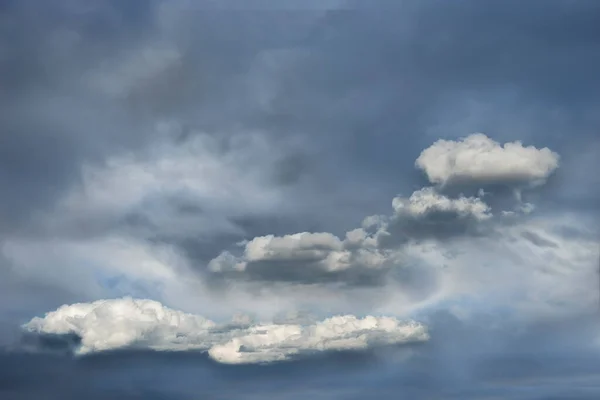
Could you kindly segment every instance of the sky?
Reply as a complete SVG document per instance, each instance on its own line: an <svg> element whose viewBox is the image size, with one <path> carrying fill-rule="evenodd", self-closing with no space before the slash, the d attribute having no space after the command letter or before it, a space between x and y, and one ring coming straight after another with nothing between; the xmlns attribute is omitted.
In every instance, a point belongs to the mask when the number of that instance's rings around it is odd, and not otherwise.
<svg viewBox="0 0 600 400"><path fill-rule="evenodd" d="M0 0L0 398L5 399L427 399L597 399L600 395L600 116L600 3L592 0L503 1L203 0L55 0Z"/></svg>

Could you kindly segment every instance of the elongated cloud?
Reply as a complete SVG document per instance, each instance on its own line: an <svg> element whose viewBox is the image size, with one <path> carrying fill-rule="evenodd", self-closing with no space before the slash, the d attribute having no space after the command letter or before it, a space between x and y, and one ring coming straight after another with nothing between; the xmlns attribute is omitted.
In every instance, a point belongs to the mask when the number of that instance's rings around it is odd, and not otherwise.
<svg viewBox="0 0 600 400"><path fill-rule="evenodd" d="M490 212L490 207L479 198L462 196L456 199L452 199L438 193L432 188L424 188L413 193L408 199L400 197L394 198L392 204L396 217L400 218L405 217L410 217L415 219L426 218L436 214L444 214L449 215L456 219L465 218L472 218L478 220L483 220L488 219L492 216Z"/></svg>
<svg viewBox="0 0 600 400"><path fill-rule="evenodd" d="M397 247L414 240L435 239L445 239L457 236L477 234L482 233L480 228L487 226L485 222L494 218L491 209L480 197L467 197L463 195L453 198L438 193L434 188L426 187L413 193L409 198L395 197L392 202L394 213L381 224L376 234L379 248Z"/></svg>
<svg viewBox="0 0 600 400"><path fill-rule="evenodd" d="M481 184L517 184L532 187L545 183L548 178L559 166L559 155L547 148L538 149L532 146L525 146L519 141L501 144L480 133L476 133L457 141L451 140L439 140L423 151L417 159L415 165L424 172L431 183L444 185L472 183Z"/></svg>
<svg viewBox="0 0 600 400"><path fill-rule="evenodd" d="M274 259L281 259L287 257L305 259L309 260L314 259L323 259L323 253L332 254L332 252L343 250L343 243L336 237L329 233L305 233L307 232L280 237L276 237L272 235L255 238L246 245L246 258L250 261ZM336 269L335 263L332 263L331 269Z"/></svg>
<svg viewBox="0 0 600 400"><path fill-rule="evenodd" d="M360 285L365 284L381 283L381 278L390 268L399 263L398 254L393 248L412 239L435 238L443 235L462 234L474 224L490 219L492 215L488 206L479 198L463 196L453 199L437 193L433 188L425 188L413 193L409 198L397 197L392 200L392 216L377 216L367 217L364 224L366 228L358 228L347 232L344 240L328 232L313 233L304 232L281 236L270 235L257 237L243 244L244 248L242 255L236 256L226 250L209 262L208 268L211 273L235 278L271 281L289 281L305 283L336 281ZM376 226L375 232L367 228Z"/></svg>
<svg viewBox="0 0 600 400"><path fill-rule="evenodd" d="M237 257L228 252L223 252L209 263L209 269L214 273L235 272L253 274L266 279L269 275L276 280L298 279L311 278L305 274L312 274L314 279L319 279L318 274L332 276L357 268L365 268L376 269L384 267L386 257L365 241L367 237L361 237L350 231L346 240L342 240L331 233L315 233L304 232L280 237L272 235L257 237L248 242L244 246L243 256ZM360 241L360 247L353 246ZM324 275L320 279L327 279Z"/></svg>
<svg viewBox="0 0 600 400"><path fill-rule="evenodd" d="M75 334L81 338L81 344L76 352L80 354L127 348L143 348L168 351L183 351L196 350L207 351L210 357L219 362L233 364L282 361L306 353L340 350L361 350L380 345L394 345L429 340L426 326L413 321L403 322L391 317L379 317L369 316L361 318L351 315L337 316L307 325L295 324L260 324L250 325L245 321L225 325L221 325L197 315L190 314L168 308L155 301L126 298L62 306L40 318L35 318L23 326L25 330L33 333L66 335Z"/></svg>

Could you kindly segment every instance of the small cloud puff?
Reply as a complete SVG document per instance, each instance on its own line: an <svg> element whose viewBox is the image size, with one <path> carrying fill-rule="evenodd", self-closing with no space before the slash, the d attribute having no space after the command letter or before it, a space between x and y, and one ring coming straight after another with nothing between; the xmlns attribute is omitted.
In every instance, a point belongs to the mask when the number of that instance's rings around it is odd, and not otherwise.
<svg viewBox="0 0 600 400"><path fill-rule="evenodd" d="M527 187L534 187L544 184L548 178L559 166L559 155L547 148L538 149L532 146L525 147L520 141L510 142L503 145L489 138L485 134L475 133L457 141L451 140L439 140L421 153L414 164L424 172L431 183L446 186L454 184L494 184L523 185Z"/></svg>
<svg viewBox="0 0 600 400"><path fill-rule="evenodd" d="M207 351L210 357L219 362L233 364L274 362L286 360L299 355L323 351L362 350L381 345L392 345L429 340L429 336L425 325L412 321L403 322L391 317L379 317L369 316L361 318L351 315L337 316L305 325L292 323L274 324L257 324L253 325L234 323L221 326L200 316L186 313L168 308L157 301L127 298L123 298L62 306L55 311L47 313L43 318L36 317L22 327L27 331L40 334L77 335L82 339L77 354L85 354L102 351L129 348L143 348L168 351L187 351L194 350Z"/></svg>

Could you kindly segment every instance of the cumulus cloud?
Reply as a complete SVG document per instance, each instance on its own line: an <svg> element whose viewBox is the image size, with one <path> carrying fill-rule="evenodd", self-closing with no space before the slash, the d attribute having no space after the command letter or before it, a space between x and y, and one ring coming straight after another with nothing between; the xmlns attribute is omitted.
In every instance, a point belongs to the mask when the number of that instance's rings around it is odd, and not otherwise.
<svg viewBox="0 0 600 400"><path fill-rule="evenodd" d="M457 199L452 199L439 194L432 188L424 188L415 192L407 199L400 197L393 198L392 206L396 216L400 218L406 216L411 217L416 219L429 217L434 214L450 214L459 218L467 218L471 217L477 220L485 220L491 217L489 206L483 202L480 198L462 196Z"/></svg>
<svg viewBox="0 0 600 400"><path fill-rule="evenodd" d="M277 262L294 261L303 261L307 263L315 263L320 268L326 271L334 271L348 268L347 258L348 253L344 252L344 247L342 241L331 233L315 233L303 232L279 237L272 235L263 236L254 238L245 244L243 261L231 263L232 259L226 254L210 263L209 268L214 271L221 271L225 269L238 270L246 270L248 263L260 261L273 261Z"/></svg>
<svg viewBox="0 0 600 400"><path fill-rule="evenodd" d="M442 239L460 235L482 233L482 229L489 225L486 223L494 217L489 206L480 197L467 197L463 195L453 198L440 194L434 188L428 187L414 192L409 198L395 197L392 202L393 213L390 217L379 222L379 228L376 235L379 245L384 247L397 246L414 240L435 239Z"/></svg>
<svg viewBox="0 0 600 400"><path fill-rule="evenodd" d="M402 263L401 253L396 250L398 246L411 240L446 237L456 234L464 234L473 226L492 218L490 208L479 198L461 196L455 199L437 193L434 188L424 188L413 193L409 198L395 197L392 202L393 213L389 216L371 216L364 219L363 226L347 232L344 239L327 232L314 233L304 232L281 236L269 235L257 237L242 243L243 253L238 257L228 251L223 252L209 262L208 269L211 273L227 277L271 281L287 281L305 283L327 282L334 281L358 285L382 284L381 278L394 266L400 267Z"/></svg>
<svg viewBox="0 0 600 400"><path fill-rule="evenodd" d="M340 315L306 325L296 324L259 324L249 325L249 321L237 319L233 324L221 325L200 316L171 309L156 301L126 298L75 304L63 306L41 318L34 318L22 327L30 333L61 335L76 335L82 339L75 351L78 355L109 350L132 348L142 348L167 351L207 351L210 357L219 362L233 364L283 361L303 354L326 351L363 350L374 346L402 344L429 340L429 336L425 325L412 321L401 322L397 318L368 316L361 318L351 315Z"/></svg>
<svg viewBox="0 0 600 400"><path fill-rule="evenodd" d="M242 256L237 257L226 251L209 262L208 267L211 272L225 276L276 281L292 281L310 283L332 281L342 281L351 282L360 278L355 275L364 270L363 276L369 273L377 274L389 264L390 257L377 249L372 238L368 237L364 231L358 229L347 233L347 237L343 240L330 233L317 233L303 232L279 237L272 235L257 237L242 244L244 248Z"/></svg>
<svg viewBox="0 0 600 400"><path fill-rule="evenodd" d="M533 146L525 146L519 141L501 144L481 133L477 133L465 137L459 140L439 140L423 151L417 159L415 165L424 172L431 183L443 186L457 184L497 184L520 185L528 187L534 187L545 183L548 178L559 166L559 155L547 148L539 149Z"/></svg>

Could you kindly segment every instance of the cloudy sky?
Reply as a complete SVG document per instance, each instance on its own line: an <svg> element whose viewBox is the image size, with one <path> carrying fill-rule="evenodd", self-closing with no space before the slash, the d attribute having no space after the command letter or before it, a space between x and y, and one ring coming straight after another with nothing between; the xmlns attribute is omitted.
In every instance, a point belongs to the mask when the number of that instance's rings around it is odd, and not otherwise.
<svg viewBox="0 0 600 400"><path fill-rule="evenodd" d="M600 253L600 3L592 0L505 1L199 0L60 0L54 1L4 0L0 2L0 398L5 399L399 399L597 399L600 395Z"/></svg>

